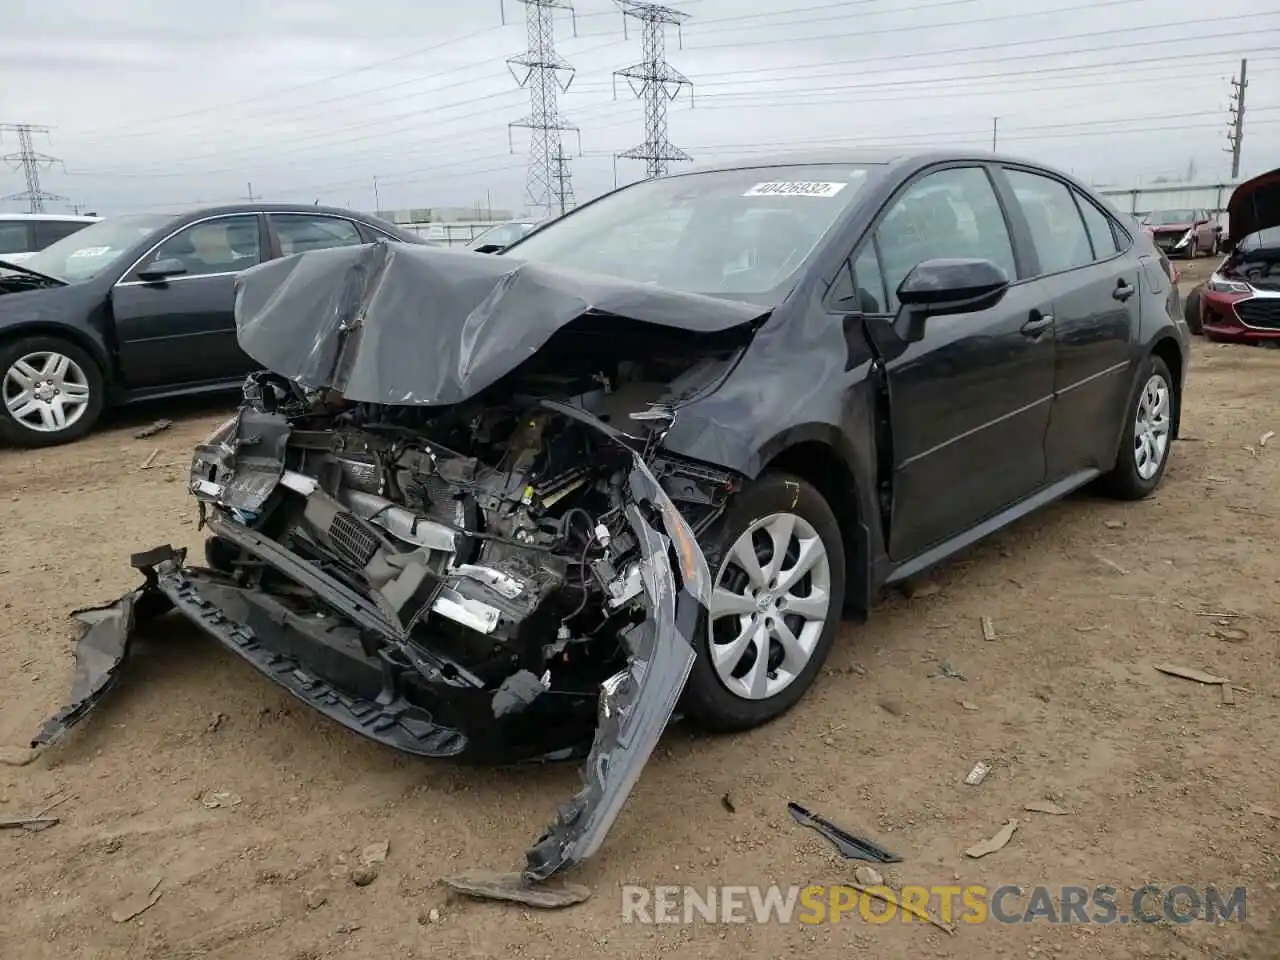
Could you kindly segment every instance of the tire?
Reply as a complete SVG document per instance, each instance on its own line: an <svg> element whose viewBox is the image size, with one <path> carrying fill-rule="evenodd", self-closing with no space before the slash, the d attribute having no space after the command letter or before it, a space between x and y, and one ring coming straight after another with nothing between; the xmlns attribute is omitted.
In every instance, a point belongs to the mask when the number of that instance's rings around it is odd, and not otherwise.
<svg viewBox="0 0 1280 960"><path fill-rule="evenodd" d="M1184 318L1192 334L1197 335L1202 335L1201 307L1201 296L1204 285L1200 285L1190 291L1184 304Z"/></svg>
<svg viewBox="0 0 1280 960"><path fill-rule="evenodd" d="M1165 472L1172 446L1174 419L1177 402L1176 389L1167 366L1160 357L1152 355L1145 360L1134 391L1126 408L1122 438L1115 466L1103 479L1103 487L1110 496L1122 500L1138 500L1150 496L1158 486ZM1146 416L1145 421L1153 427L1147 431L1148 442L1141 445L1138 424L1140 414L1161 413L1161 406L1155 396L1163 392L1162 416ZM1140 455L1147 452L1157 453L1152 444L1157 444L1163 436L1163 446L1158 448L1158 461L1154 461L1151 455ZM1162 425L1163 433L1158 432L1157 425Z"/></svg>
<svg viewBox="0 0 1280 960"><path fill-rule="evenodd" d="M38 335L0 343L0 439L21 447L32 448L53 446L78 440L90 432L102 413L104 403L105 383L102 371L90 355L76 343L54 336ZM44 397L33 397L22 385L33 380L28 374L33 372L48 379L36 381ZM62 411L63 426L57 426L55 408ZM72 407L68 401L72 396L84 399ZM33 409L28 405L33 402L43 405ZM26 405L18 405L25 394ZM62 365L61 374L53 368Z"/></svg>
<svg viewBox="0 0 1280 960"><path fill-rule="evenodd" d="M1198 245L1198 237L1193 235L1187 249L1186 256L1187 260L1196 260L1199 254Z"/></svg>
<svg viewBox="0 0 1280 960"><path fill-rule="evenodd" d="M716 586L709 618L699 629L694 663L680 704L685 715L704 728L722 731L743 730L759 726L785 713L801 699L821 669L839 628L845 595L845 552L839 524L828 503L812 485L787 473L766 474L740 492L701 544ZM802 539L816 539L824 554L782 599L783 607L768 606L770 594L754 586L733 551L736 543L751 532L759 545L758 560L767 570L772 546L770 535L789 517L793 532L786 553L794 558ZM757 623L767 642L772 677L767 671L752 697L751 683L760 676L751 669L757 661L757 633L751 632L735 657L725 658L733 641ZM794 605L812 597L825 581L827 604L821 619L785 612L788 597ZM780 642L769 631L770 623L779 623L797 640L795 670L786 670L786 655ZM714 597L727 592L741 595L744 609L719 616ZM745 590L766 598L751 606ZM798 658L807 649L807 661ZM722 656L717 668L716 651Z"/></svg>

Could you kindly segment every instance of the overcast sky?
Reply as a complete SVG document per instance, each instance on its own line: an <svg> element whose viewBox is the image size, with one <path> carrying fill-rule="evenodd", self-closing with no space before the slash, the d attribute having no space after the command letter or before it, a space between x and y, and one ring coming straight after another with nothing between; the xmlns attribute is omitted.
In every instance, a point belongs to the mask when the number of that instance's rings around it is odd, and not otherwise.
<svg viewBox="0 0 1280 960"><path fill-rule="evenodd" d="M526 45L525 7L507 0L504 27L498 0L224 0L206 4L121 0L9 0L0 39L0 122L48 125L35 147L63 161L41 172L44 189L99 213L183 207L253 195L373 209L376 190L383 209L474 204L524 206L528 131L515 130L515 154L509 151L508 124L529 114L529 100L504 63ZM864 144L989 146L995 116L1000 150L1045 160L1095 182L1122 183L1193 174L1199 182L1218 182L1229 175L1230 158L1224 151L1230 81L1245 54L1250 66L1243 174L1280 166L1280 8L1254 0L811 0L667 0L689 14L680 48L674 27L667 31L667 60L694 83L669 107L670 139L700 163L792 149ZM568 10L555 11L556 50L577 70L559 111L582 132L566 141L579 202L614 185L615 154L643 141L643 106L620 81L615 101L611 73L643 59L638 23L627 30L613 0L577 0L575 38ZM21 171L0 166L0 195L25 189ZM617 161L621 183L643 176L642 162ZM5 133L0 153L17 151L16 137Z"/></svg>

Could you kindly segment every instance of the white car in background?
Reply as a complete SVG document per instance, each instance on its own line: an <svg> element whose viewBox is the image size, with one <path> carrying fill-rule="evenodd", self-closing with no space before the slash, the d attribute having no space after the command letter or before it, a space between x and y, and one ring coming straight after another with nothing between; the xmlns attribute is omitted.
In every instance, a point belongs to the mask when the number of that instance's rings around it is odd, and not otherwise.
<svg viewBox="0 0 1280 960"><path fill-rule="evenodd" d="M100 217L57 214L33 214L0 212L0 260L16 263L93 223L98 222Z"/></svg>

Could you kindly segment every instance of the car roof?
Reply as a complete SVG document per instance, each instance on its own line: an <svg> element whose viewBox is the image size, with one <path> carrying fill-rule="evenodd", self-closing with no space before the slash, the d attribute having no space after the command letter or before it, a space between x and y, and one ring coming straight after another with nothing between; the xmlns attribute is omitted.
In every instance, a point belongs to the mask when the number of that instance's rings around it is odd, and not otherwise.
<svg viewBox="0 0 1280 960"><path fill-rule="evenodd" d="M939 163L959 161L1005 163L1029 166L1063 177L1067 175L1049 165L1026 158L980 150L936 149L907 149L882 146L819 149L750 157L732 161L700 165L672 172L669 176L677 176L709 172L833 164L918 167Z"/></svg>
<svg viewBox="0 0 1280 960"><path fill-rule="evenodd" d="M376 224L393 232L404 233L404 229L393 223L381 219L373 215L358 211L314 204L246 202L235 204L228 204L192 209L173 216L171 222L190 220L241 213L250 214L264 213L268 214L275 213L316 214L353 218L369 223Z"/></svg>
<svg viewBox="0 0 1280 960"><path fill-rule="evenodd" d="M44 221L93 223L99 221L101 217L93 216L64 214L26 213L12 213L0 211L0 220L13 221Z"/></svg>

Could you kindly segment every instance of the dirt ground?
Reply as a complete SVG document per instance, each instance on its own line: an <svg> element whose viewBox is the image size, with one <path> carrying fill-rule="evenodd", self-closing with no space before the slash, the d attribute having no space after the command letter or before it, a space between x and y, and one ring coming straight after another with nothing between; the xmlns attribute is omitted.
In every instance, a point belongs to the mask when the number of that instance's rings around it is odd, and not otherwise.
<svg viewBox="0 0 1280 960"><path fill-rule="evenodd" d="M0 957L7 959L520 957L815 956L934 957L1277 958L1280 949L1280 685L1278 642L1280 435L1267 446L1259 438L1280 426L1280 351L1196 343L1183 433L1158 496L1134 505L1077 496L999 534L935 572L936 594L885 597L866 626L848 625L822 679L791 715L749 735L708 738L678 727L668 732L599 856L574 876L596 891L589 902L559 913L448 899L438 878L467 867L514 868L557 804L578 786L576 767L473 771L406 759L335 727L179 623L146 644L102 709L54 749L19 767L23 744L68 692L72 673L70 608L111 599L135 584L127 554L168 541L197 550L200 542L183 484L189 450L228 410L222 402L129 412L78 445L42 452L0 451L0 755L0 818L31 814L62 798L52 829L0 831ZM1147 883L1249 888L1244 924L962 926L953 937L921 924L871 924L853 915L834 925L623 925L620 885L842 883L854 872L814 834L789 822L785 803L792 799L900 853L905 861L885 869L889 884L1112 884L1125 894ZM355 887L345 869L365 845L387 840L390 853L371 885ZM1166 662L1233 678L1236 704L1222 706L1218 689L1156 672ZM1008 847L979 861L962 854L1013 816L1022 822ZM113 908L159 881L159 901L133 920L114 922ZM138 429L162 414L180 422L152 439L133 439ZM1024 812L1023 805L1050 797L1071 812L1063 817ZM212 791L239 795L239 805L208 810L200 798ZM979 787L962 781L977 760L994 767ZM945 658L967 679L930 677ZM994 624L995 641L983 640L982 616ZM157 447L157 466L140 468Z"/></svg>

